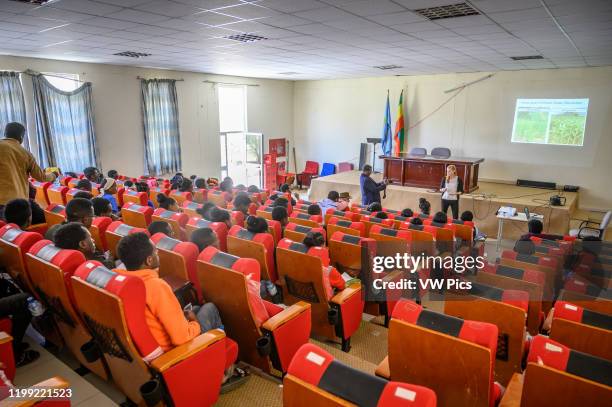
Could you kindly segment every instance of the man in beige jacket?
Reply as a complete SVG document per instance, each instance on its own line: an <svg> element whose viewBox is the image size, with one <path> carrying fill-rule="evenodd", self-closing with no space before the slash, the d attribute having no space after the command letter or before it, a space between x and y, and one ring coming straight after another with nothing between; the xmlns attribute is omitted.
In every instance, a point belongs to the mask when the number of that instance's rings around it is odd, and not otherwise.
<svg viewBox="0 0 612 407"><path fill-rule="evenodd" d="M28 179L30 176L39 181L46 181L53 182L58 175L57 173L46 174L39 166L31 153L21 146L25 133L25 128L21 123L13 122L6 125L5 130L5 138L0 140L0 218L4 218L4 208L7 202L18 198L29 199L29 183Z"/></svg>

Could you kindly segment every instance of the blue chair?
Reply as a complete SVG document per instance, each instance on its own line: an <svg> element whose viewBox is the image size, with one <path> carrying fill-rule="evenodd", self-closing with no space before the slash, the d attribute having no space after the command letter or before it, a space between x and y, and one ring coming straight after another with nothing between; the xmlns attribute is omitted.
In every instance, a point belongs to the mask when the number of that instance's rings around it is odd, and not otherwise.
<svg viewBox="0 0 612 407"><path fill-rule="evenodd" d="M335 164L331 163L323 163L322 169L320 175L320 177L336 174L336 168Z"/></svg>

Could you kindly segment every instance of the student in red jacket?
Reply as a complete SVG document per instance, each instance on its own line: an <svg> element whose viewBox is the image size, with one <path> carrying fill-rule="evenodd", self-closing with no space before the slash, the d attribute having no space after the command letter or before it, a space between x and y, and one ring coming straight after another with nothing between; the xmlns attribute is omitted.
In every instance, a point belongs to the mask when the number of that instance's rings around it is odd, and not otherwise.
<svg viewBox="0 0 612 407"><path fill-rule="evenodd" d="M345 282L338 270L332 266L329 265L329 257L327 261L323 260L323 275L327 293L329 299L333 298L334 289L340 291L345 288ZM309 248L314 247L320 247L324 245L325 241L323 236L320 232L308 232L302 243Z"/></svg>

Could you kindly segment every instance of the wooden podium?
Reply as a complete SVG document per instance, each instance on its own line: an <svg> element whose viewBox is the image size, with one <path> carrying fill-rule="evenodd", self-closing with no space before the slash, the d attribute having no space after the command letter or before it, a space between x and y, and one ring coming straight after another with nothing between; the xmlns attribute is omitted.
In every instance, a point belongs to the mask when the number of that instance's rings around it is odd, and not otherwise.
<svg viewBox="0 0 612 407"><path fill-rule="evenodd" d="M384 177L388 179L390 184L417 187L438 189L442 179L446 174L446 167L451 164L456 166L458 176L463 180L464 193L470 193L478 188L478 176L479 164L485 160L482 158L468 158L458 157L440 158L432 156L418 156L406 154L402 154L398 157L384 156L380 156L384 161Z"/></svg>

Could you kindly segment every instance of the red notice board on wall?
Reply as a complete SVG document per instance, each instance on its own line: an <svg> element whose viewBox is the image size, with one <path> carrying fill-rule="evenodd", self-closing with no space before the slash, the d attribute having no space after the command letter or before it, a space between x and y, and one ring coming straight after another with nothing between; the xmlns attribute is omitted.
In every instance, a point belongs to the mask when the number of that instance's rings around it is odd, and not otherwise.
<svg viewBox="0 0 612 407"><path fill-rule="evenodd" d="M276 154L264 154L264 189L270 191L274 190L278 187L276 186L278 169L277 169Z"/></svg>
<svg viewBox="0 0 612 407"><path fill-rule="evenodd" d="M278 157L284 157L287 155L286 148L286 139L284 138L280 138L278 139L269 139L269 152L270 154L274 154Z"/></svg>

